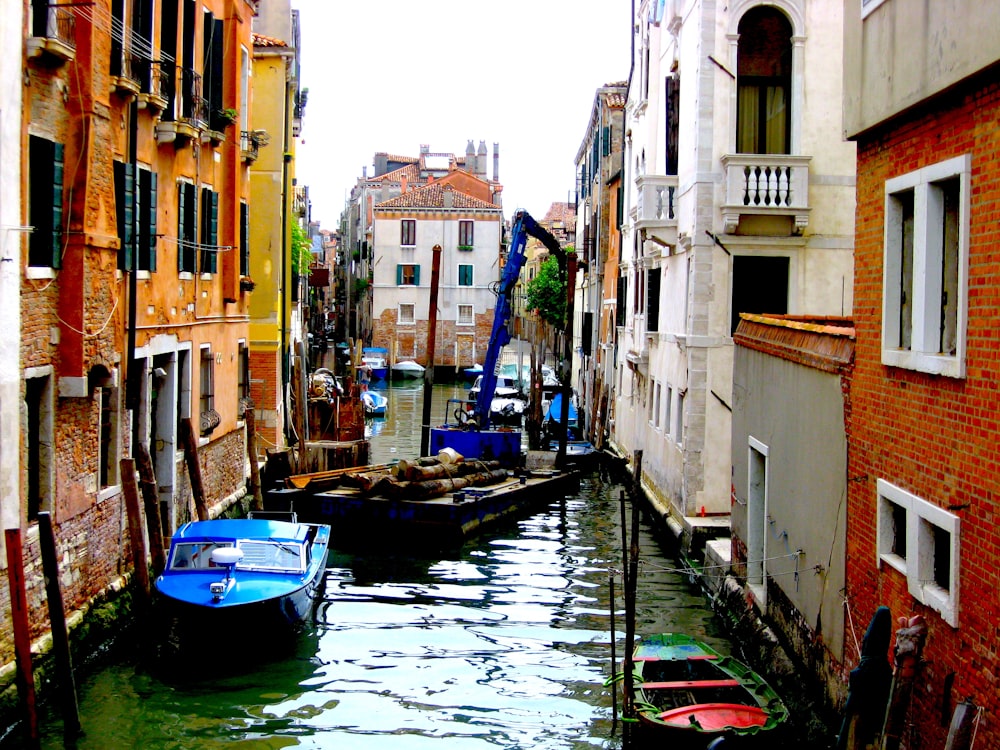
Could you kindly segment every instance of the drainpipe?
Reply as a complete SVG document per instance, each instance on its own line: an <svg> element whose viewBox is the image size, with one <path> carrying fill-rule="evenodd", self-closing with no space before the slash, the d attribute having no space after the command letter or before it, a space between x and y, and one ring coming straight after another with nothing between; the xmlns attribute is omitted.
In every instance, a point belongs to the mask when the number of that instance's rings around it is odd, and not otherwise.
<svg viewBox="0 0 1000 750"><path fill-rule="evenodd" d="M128 294L129 298L127 326L126 380L125 409L132 412L131 425L132 438L131 443L131 455L135 455L135 447L139 441L139 415L142 369L135 360L137 316L137 285L138 247L136 241L136 212L133 204L131 235L132 242L130 266L126 270L129 276L128 283ZM137 180L137 148L138 114L137 97L133 97L129 106L130 128L130 137L128 159L133 175L133 195Z"/></svg>
<svg viewBox="0 0 1000 750"><path fill-rule="evenodd" d="M286 92L283 115L283 143L281 217L281 244L280 287L281 291L279 320L280 324L280 335L282 378L282 401L284 404L290 378L290 361L288 351L287 330L287 310L290 293L288 282L288 246L289 198L290 130L289 105L292 92L290 83L286 83ZM288 438L290 427L289 421L290 411L286 410L284 425L286 439Z"/></svg>

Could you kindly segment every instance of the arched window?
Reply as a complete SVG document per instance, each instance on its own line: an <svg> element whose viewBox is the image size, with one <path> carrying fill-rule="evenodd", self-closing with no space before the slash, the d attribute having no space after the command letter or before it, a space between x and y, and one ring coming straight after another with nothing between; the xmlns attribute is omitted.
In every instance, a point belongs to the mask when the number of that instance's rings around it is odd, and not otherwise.
<svg viewBox="0 0 1000 750"><path fill-rule="evenodd" d="M790 150L790 108L792 63L791 26L787 18L779 11L771 7L756 7L747 12L739 24L737 78L738 92L737 115L737 152L755 154L788 154Z"/></svg>

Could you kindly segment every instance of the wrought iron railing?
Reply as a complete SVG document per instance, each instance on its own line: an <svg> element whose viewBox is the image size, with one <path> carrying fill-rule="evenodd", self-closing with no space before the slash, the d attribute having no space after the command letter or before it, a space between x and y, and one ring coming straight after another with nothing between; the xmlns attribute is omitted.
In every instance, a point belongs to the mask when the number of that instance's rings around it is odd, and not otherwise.
<svg viewBox="0 0 1000 750"><path fill-rule="evenodd" d="M71 8L57 6L36 0L32 1L32 36L58 40L69 47L75 48L75 16Z"/></svg>

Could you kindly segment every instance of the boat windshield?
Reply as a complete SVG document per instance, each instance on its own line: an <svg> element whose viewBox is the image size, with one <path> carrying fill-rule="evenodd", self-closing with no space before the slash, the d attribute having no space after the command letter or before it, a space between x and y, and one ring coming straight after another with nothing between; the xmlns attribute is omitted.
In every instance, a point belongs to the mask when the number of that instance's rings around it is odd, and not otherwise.
<svg viewBox="0 0 1000 750"><path fill-rule="evenodd" d="M242 551L243 555L236 568L243 569L270 570L288 572L301 572L305 568L301 544L268 540L239 540L236 546ZM223 567L212 560L212 550L218 548L233 547L233 543L197 542L181 542L174 545L170 563L170 569L204 570Z"/></svg>
<svg viewBox="0 0 1000 750"><path fill-rule="evenodd" d="M243 552L243 558L237 566L238 570L246 568L291 571L297 572L304 569L303 563L302 546L297 544L275 541L241 540L238 545Z"/></svg>
<svg viewBox="0 0 1000 750"><path fill-rule="evenodd" d="M212 560L212 550L219 548L233 547L233 543L199 542L181 542L174 545L169 567L173 569L205 569L223 567Z"/></svg>

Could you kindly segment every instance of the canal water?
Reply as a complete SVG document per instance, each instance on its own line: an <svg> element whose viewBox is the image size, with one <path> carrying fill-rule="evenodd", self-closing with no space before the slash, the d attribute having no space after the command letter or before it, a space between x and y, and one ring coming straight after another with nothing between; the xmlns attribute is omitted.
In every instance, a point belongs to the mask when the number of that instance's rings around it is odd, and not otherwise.
<svg viewBox="0 0 1000 750"><path fill-rule="evenodd" d="M82 670L77 683L83 733L71 746L79 748L315 748L413 750L472 750L492 748L622 748L622 724L614 721L612 690L604 684L612 672L612 608L618 661L623 647L621 485L598 472L585 478L573 496L552 498L527 517L469 542L452 554L425 557L397 555L392 549L330 550L324 596L314 619L298 637L286 643L263 643L234 661L227 657L228 633L207 634L214 648L193 662L150 663L139 658L139 650L127 644L111 649L98 666ZM733 650L699 589L660 546L644 520L640 534L642 557L638 583L637 633L683 631L702 638L725 654ZM419 450L423 389L420 383L386 389L389 416L372 426L372 463L415 456ZM66 747L59 717L48 707L42 722L44 748ZM461 386L435 385L432 421L437 422L449 397L461 396ZM615 604L611 602L610 581L615 581Z"/></svg>

